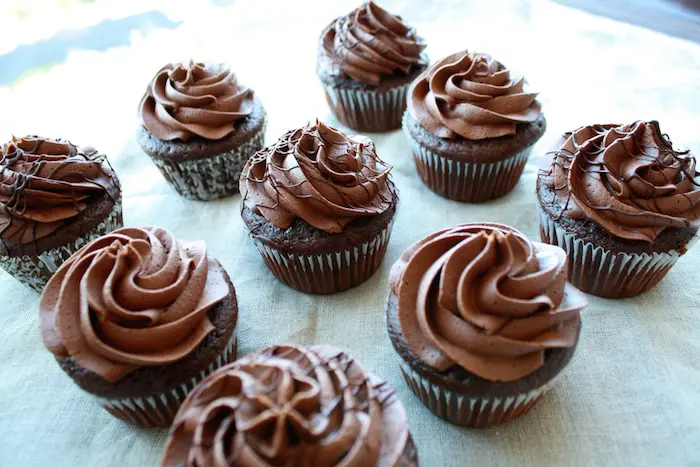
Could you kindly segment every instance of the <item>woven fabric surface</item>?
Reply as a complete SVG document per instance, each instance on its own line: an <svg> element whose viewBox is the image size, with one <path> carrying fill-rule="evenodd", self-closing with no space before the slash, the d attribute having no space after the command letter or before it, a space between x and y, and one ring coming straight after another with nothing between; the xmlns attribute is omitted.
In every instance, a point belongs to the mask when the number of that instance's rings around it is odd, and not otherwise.
<svg viewBox="0 0 700 467"><path fill-rule="evenodd" d="M85 65L122 70L101 76L99 89L119 89L110 99L110 123L85 121L85 114L56 102L56 109L68 109L70 118L41 116L0 123L15 134L45 132L95 146L108 153L122 181L124 224L165 226L182 239L201 239L229 272L239 296L239 356L273 343L332 344L345 349L372 372L390 381L405 405L422 466L700 465L700 284L697 279L700 245L682 257L660 284L648 293L624 301L593 298L582 314L583 328L577 352L562 379L530 413L511 423L487 430L466 430L440 420L423 407L401 378L398 360L386 333L384 307L388 296L388 270L406 246L436 230L467 221L503 222L519 229L535 241L539 236L534 190L538 167L546 163L545 153L559 133L587 123L657 118L679 146L688 146L700 157L698 108L700 103L700 46L582 13L549 2L512 0L505 7L463 6L461 2L382 2L384 6L408 19L428 41L432 61L464 47L487 52L523 71L540 94L549 127L513 192L499 200L473 205L444 200L427 189L419 179L403 132L372 135L380 157L394 165L392 174L400 193L400 206L384 264L368 282L348 292L330 296L307 296L283 285L266 269L240 218L240 195L207 203L182 199L171 189L136 143L134 114L141 93L152 73L169 60L193 56L231 62L243 81L254 87L269 113L267 142L317 117L337 126L324 103L321 87L314 75L315 37L332 18L351 9L355 2L316 2L301 12L282 1L275 15L261 13L254 1L238 1L214 17L195 14L174 31L153 34L129 49L77 57L9 94L0 94L4 105L19 106L28 98L40 102L52 95L45 88L68 83L77 94L75 107L91 105L94 76L84 76ZM0 466L147 466L158 464L168 431L137 429L110 416L64 374L41 342L37 312L39 295L0 271ZM267 30L280 30L290 42L281 44L265 36ZM222 31L223 37L209 40L196 34L204 28ZM243 38L257 47L230 49Z"/></svg>

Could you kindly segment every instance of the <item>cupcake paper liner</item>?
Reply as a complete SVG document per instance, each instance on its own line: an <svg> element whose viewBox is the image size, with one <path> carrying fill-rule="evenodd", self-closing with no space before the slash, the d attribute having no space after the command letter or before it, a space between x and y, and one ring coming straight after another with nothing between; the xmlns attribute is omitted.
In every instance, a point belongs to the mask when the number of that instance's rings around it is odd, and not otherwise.
<svg viewBox="0 0 700 467"><path fill-rule="evenodd" d="M417 171L422 180L431 190L448 199L465 202L479 202L497 198L506 195L515 187L521 175L530 154L532 146L502 161L491 163L471 163L453 160L435 153L424 147L406 132L409 141L411 146Z"/></svg>
<svg viewBox="0 0 700 467"><path fill-rule="evenodd" d="M111 213L91 231L85 235L67 244L43 252L37 256L24 255L20 256L0 256L0 266L22 283L38 292L42 292L46 283L61 265L66 260L86 244L99 237L123 226L122 205L121 196L116 202Z"/></svg>
<svg viewBox="0 0 700 467"><path fill-rule="evenodd" d="M263 125L259 132L236 149L213 156L195 160L186 160L180 161L150 157L165 178L181 196L196 200L212 200L238 193L239 189L239 179L244 166L250 156L262 148L264 144L265 125Z"/></svg>
<svg viewBox="0 0 700 467"><path fill-rule="evenodd" d="M598 296L610 298L631 297L650 289L662 279L682 254L676 250L660 253L616 253L580 239L564 230L539 207L542 241L560 247L566 251L568 256L568 280L580 290ZM697 240L697 236L687 245L687 249Z"/></svg>
<svg viewBox="0 0 700 467"><path fill-rule="evenodd" d="M328 103L338 120L345 126L356 130L370 132L379 132L397 129L401 126L401 119L406 106L406 100L409 84L383 91L374 91L345 89L324 84L324 88Z"/></svg>
<svg viewBox="0 0 700 467"><path fill-rule="evenodd" d="M329 294L344 291L365 282L379 267L385 254L391 232L393 220L388 226L372 239L360 245L336 252L305 255L283 252L266 244L259 239L255 239L255 244L262 256L266 265L280 281L302 292L314 294Z"/></svg>
<svg viewBox="0 0 700 467"><path fill-rule="evenodd" d="M237 351L237 335L235 327L231 338L221 354L204 370L188 381L176 386L165 392L138 398L112 399L99 397L92 395L102 407L115 417L135 424L144 428L157 427L166 427L170 426L180 406L188 395L203 379L214 371L236 359Z"/></svg>
<svg viewBox="0 0 700 467"><path fill-rule="evenodd" d="M476 428L485 428L501 424L515 419L528 412L557 381L561 373L541 386L530 391L507 397L472 397L450 390L441 387L424 378L402 361L401 368L405 381L426 407L440 417L458 425Z"/></svg>

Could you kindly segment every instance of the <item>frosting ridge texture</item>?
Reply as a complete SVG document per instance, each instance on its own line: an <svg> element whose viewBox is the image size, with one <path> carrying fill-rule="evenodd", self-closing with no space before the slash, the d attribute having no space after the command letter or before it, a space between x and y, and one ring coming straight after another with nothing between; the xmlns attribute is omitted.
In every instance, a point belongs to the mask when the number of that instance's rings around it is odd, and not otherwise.
<svg viewBox="0 0 700 467"><path fill-rule="evenodd" d="M619 238L652 243L665 228L698 228L700 224L700 179L696 170L696 160L687 152L676 152L667 136L663 135L656 121L644 122L638 121L631 124L621 125L613 124L584 126L564 136L557 145L551 170L540 175L542 181L555 191L556 201L565 207L568 217L590 219Z"/></svg>
<svg viewBox="0 0 700 467"><path fill-rule="evenodd" d="M191 353L214 328L206 313L229 294L229 287L217 264L207 256L204 243L179 241L165 229L153 228L121 228L101 237L88 244L68 259L48 282L40 301L40 319L43 340L47 348L57 356L72 356L79 365L111 382L115 382L141 366L162 366L179 360Z"/></svg>
<svg viewBox="0 0 700 467"><path fill-rule="evenodd" d="M427 130L438 137L453 140L461 137L470 140L478 140L516 134L516 124L534 122L541 113L541 107L536 98L538 93L525 92L525 77L512 73L509 69L489 55L480 53L470 53L463 51L448 56L433 65L413 82L409 91L407 107L412 116Z"/></svg>
<svg viewBox="0 0 700 467"><path fill-rule="evenodd" d="M253 90L239 84L236 76L226 64L206 64L191 61L187 64L173 63L164 66L154 77L140 103L139 112L144 127L157 138L170 141L178 139L186 141L195 136L210 140L219 140L233 133L235 122L250 115L254 104Z"/></svg>
<svg viewBox="0 0 700 467"><path fill-rule="evenodd" d="M246 164L241 177L240 190L244 200L271 223L282 230L290 227L295 218L300 218L316 228L333 233L342 232L346 224L356 218L381 214L393 204L394 188L388 177L391 167L377 157L374 145L369 138L356 135L348 136L318 121L303 128L286 132L275 144L256 153Z"/></svg>
<svg viewBox="0 0 700 467"><path fill-rule="evenodd" d="M574 346L578 334L579 312L586 304L584 295L566 282L566 253L558 247L528 241L521 233L510 227L498 224L460 224L437 232L407 248L390 272L392 292L397 296L399 324L402 333L412 350L424 363L438 371L447 371L455 365L489 381L513 381L532 373L544 364L545 350L553 348Z"/></svg>

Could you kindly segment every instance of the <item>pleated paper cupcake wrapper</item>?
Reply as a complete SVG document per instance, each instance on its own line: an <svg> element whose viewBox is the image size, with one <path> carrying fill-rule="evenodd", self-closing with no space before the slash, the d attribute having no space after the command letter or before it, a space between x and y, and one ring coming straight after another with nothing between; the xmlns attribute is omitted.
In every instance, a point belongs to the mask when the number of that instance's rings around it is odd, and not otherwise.
<svg viewBox="0 0 700 467"><path fill-rule="evenodd" d="M185 198L204 201L216 199L238 193L239 181L242 170L249 157L262 148L264 143L265 124L260 131L250 139L234 150L198 160L186 160L182 161L168 160L152 157L153 161L167 181L172 185L179 194Z"/></svg>
<svg viewBox="0 0 700 467"><path fill-rule="evenodd" d="M116 202L112 211L106 219L101 222L91 231L87 234L67 244L43 252L37 256L24 255L15 257L0 256L0 266L22 283L38 292L42 292L46 283L64 261L86 244L99 237L123 226L122 205L121 197Z"/></svg>
<svg viewBox="0 0 700 467"><path fill-rule="evenodd" d="M631 297L650 289L664 277L682 254L676 250L660 253L616 253L582 240L558 226L550 216L538 207L540 219L542 241L560 247L566 251L568 256L568 281L584 292L603 297L614 298ZM685 247L689 248L697 240L697 236Z"/></svg>
<svg viewBox="0 0 700 467"><path fill-rule="evenodd" d="M369 279L379 267L386 251L390 236L393 221L374 238L360 245L339 252L305 255L283 252L256 239L255 244L261 254L266 265L280 281L302 292L313 294L329 294L343 291L359 285Z"/></svg>
<svg viewBox="0 0 700 467"><path fill-rule="evenodd" d="M359 131L374 132L390 131L400 128L402 115L406 107L406 98L409 85L393 88L386 91L371 91L339 88L324 84L327 101L339 121L345 126Z"/></svg>
<svg viewBox="0 0 700 467"><path fill-rule="evenodd" d="M115 417L145 428L156 427L169 427L173 420L180 406L188 395L203 379L214 371L236 359L237 347L236 329L233 330L232 336L221 354L204 370L188 381L172 388L168 391L158 394L137 398L112 399L93 396L102 407Z"/></svg>
<svg viewBox="0 0 700 467"><path fill-rule="evenodd" d="M463 202L480 202L498 198L507 194L515 187L523 171L531 151L531 147L502 161L491 163L471 163L453 160L433 152L418 143L407 133L412 150L417 171L421 179L432 191L446 198Z"/></svg>
<svg viewBox="0 0 700 467"><path fill-rule="evenodd" d="M504 397L473 397L440 387L420 375L404 362L401 362L401 368L405 381L426 407L440 417L454 424L475 428L486 428L509 422L527 413L556 382L560 374L540 387L516 395Z"/></svg>

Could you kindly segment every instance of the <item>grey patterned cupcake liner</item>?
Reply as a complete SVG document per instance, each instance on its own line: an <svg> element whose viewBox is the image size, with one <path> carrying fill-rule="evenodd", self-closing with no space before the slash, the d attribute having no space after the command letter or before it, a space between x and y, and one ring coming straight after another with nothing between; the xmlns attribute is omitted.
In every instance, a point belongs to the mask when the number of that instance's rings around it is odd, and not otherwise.
<svg viewBox="0 0 700 467"><path fill-rule="evenodd" d="M426 407L438 416L454 424L475 428L486 428L502 424L513 420L523 415L535 406L542 396L552 388L562 373L538 387L529 391L509 396L492 396L474 397L441 387L424 378L407 364L402 361L400 365L405 381Z"/></svg>
<svg viewBox="0 0 700 467"><path fill-rule="evenodd" d="M41 293L46 283L61 265L66 260L86 244L99 237L123 226L122 205L121 196L116 202L112 211L106 219L101 222L91 231L85 235L69 243L56 248L47 250L36 256L25 255L12 257L8 256L0 256L0 266L21 283Z"/></svg>
<svg viewBox="0 0 700 467"><path fill-rule="evenodd" d="M385 254L390 237L393 221L388 226L372 239L362 244L337 252L300 255L281 251L264 243L260 239L255 239L255 244L271 272L282 282L302 292L313 294L330 294L344 291L361 284L370 278L379 267Z"/></svg>
<svg viewBox="0 0 700 467"><path fill-rule="evenodd" d="M568 258L568 281L582 291L593 295L610 298L619 298L635 296L655 286L667 273L683 253L675 250L658 253L638 253L614 252L585 241L566 231L538 206L541 238L543 242L558 246L566 251ZM686 246L688 250L699 237L695 236Z"/></svg>
<svg viewBox="0 0 700 467"><path fill-rule="evenodd" d="M410 83L384 91L373 91L353 89L344 89L323 83L327 101L337 119L345 126L359 131L376 132L388 131L400 128L402 115L406 107L406 99Z"/></svg>
<svg viewBox="0 0 700 467"><path fill-rule="evenodd" d="M238 193L239 189L239 179L247 159L264 146L264 137L266 124L262 124L261 130L243 144L231 151L202 159L177 161L150 157L164 177L175 189L182 196L190 199L207 201L217 199Z"/></svg>
<svg viewBox="0 0 700 467"><path fill-rule="evenodd" d="M111 399L93 396L100 405L111 414L116 417L144 428L159 427L169 427L173 420L180 406L191 391L205 378L210 374L225 365L235 360L237 355L237 333L235 327L231 337L221 354L204 370L184 383L177 385L162 393L136 398Z"/></svg>
<svg viewBox="0 0 700 467"><path fill-rule="evenodd" d="M411 147L417 171L421 179L432 191L445 198L463 202L481 202L501 197L512 191L519 180L531 152L532 146L499 162L483 163L476 163L454 160L436 153L418 143L406 130L406 135Z"/></svg>

